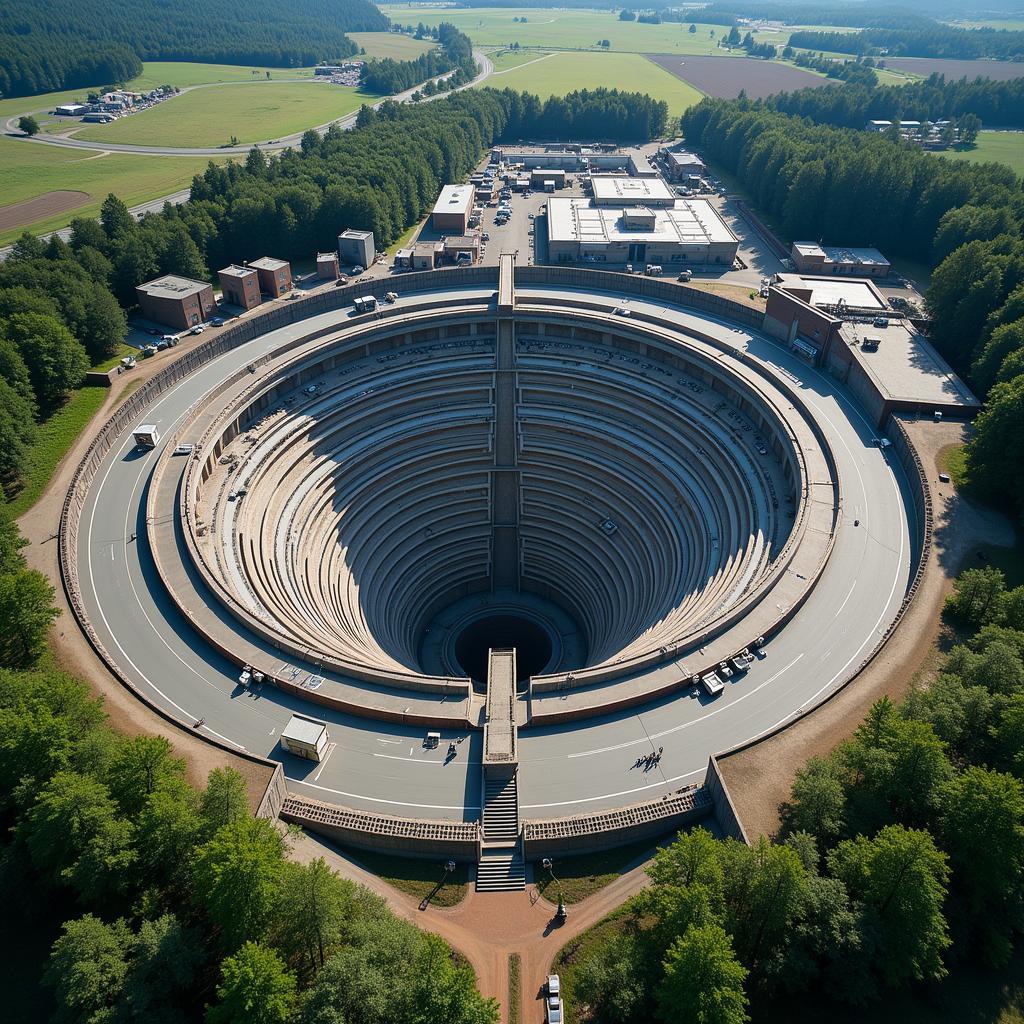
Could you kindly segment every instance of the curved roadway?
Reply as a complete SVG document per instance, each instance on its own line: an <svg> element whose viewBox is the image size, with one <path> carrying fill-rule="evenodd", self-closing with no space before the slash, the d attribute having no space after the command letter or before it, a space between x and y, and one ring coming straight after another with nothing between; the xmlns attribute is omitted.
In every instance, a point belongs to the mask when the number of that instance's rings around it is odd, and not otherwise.
<svg viewBox="0 0 1024 1024"><path fill-rule="evenodd" d="M752 738L801 713L847 680L894 619L910 580L912 548L909 496L901 469L870 442L875 431L843 387L764 335L659 302L631 298L632 308L670 317L683 327L689 322L772 365L801 386L804 401L828 433L844 485L844 515L832 557L810 600L744 676L727 684L725 693L714 703L685 693L635 711L520 733L519 799L524 819L555 817L645 800L703 778L709 756ZM479 813L480 733L468 735L453 762L443 763L448 734L436 751L422 749L422 730L339 715L267 687L257 696L235 685L238 669L203 644L181 619L159 581L144 540L147 481L161 450L138 455L130 433L110 452L92 484L81 518L78 553L81 588L87 613L104 645L126 674L157 703L186 724L204 718L202 731L252 753L282 759L290 788L311 797L365 810L426 818L475 819ZM257 338L207 365L162 396L145 415L167 440L195 401L226 375L292 338L345 319L347 309L309 319ZM325 762L313 765L280 753L276 738L292 711L301 708L329 721L332 746ZM632 768L638 758L663 746L659 769ZM572 295L570 290L528 287L529 295ZM609 313L622 299L605 294ZM464 296L479 298L482 290L465 290Z"/></svg>
<svg viewBox="0 0 1024 1024"><path fill-rule="evenodd" d="M17 133L17 137L38 144L97 151L160 156L218 156L248 153L251 148L260 148L266 151L278 151L298 145L305 131L295 133L273 140L235 146L198 148L143 146L78 139L72 136L37 135L29 138L17 131L17 121L24 113L7 118L4 129L9 133ZM470 82L452 91L458 91L478 85L493 73L493 64L482 51L474 51L474 56L480 68L479 74ZM313 127L322 135L333 124L346 131L353 126L358 115L358 111ZM389 97L384 97L369 105L375 109L387 100L406 103L422 87L422 84ZM181 95L194 89L226 86L255 87L267 82L238 82L234 83L206 83L181 89ZM441 93L430 97L423 97L422 102L443 97L451 93ZM277 79L270 82L293 81L312 81L309 79ZM173 98L162 102L174 102ZM438 79L448 78L447 74Z"/></svg>

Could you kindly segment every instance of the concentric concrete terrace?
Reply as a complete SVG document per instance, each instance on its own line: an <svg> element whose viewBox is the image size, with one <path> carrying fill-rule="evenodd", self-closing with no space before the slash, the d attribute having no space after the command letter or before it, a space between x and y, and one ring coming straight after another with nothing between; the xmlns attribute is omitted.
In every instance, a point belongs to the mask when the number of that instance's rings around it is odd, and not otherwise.
<svg viewBox="0 0 1024 1024"><path fill-rule="evenodd" d="M428 301L380 319L364 318L240 375L214 402L207 396L195 411L202 449L186 470L179 498L186 547L205 585L247 632L323 670L393 688L468 697L472 669L459 662L460 639L474 622L476 642L489 646L546 644L537 661L536 692L617 679L643 693L637 673L695 651L731 632L723 658L772 628L804 599L825 564L838 515L839 492L830 455L795 396L762 367L724 359L721 348L665 322L648 324L583 308L547 308L523 295L510 316L498 315L494 299L440 309ZM178 540L156 526L150 536L163 567L178 558ZM151 522L159 525L164 496L159 485L150 490ZM244 650L238 657L275 677L275 666ZM768 614L746 622L768 593L775 595ZM511 640L487 632L499 623L512 630ZM525 621L545 635L532 641ZM197 436L187 422L181 436Z"/></svg>
<svg viewBox="0 0 1024 1024"><path fill-rule="evenodd" d="M927 525L927 494L903 437L888 452L871 444L875 430L844 388L759 331L753 312L678 284L561 268L518 268L506 267L409 275L379 317L351 315L356 286L286 304L216 333L134 394L99 433L77 472L62 519L61 561L70 601L93 646L124 682L160 711L217 743L281 762L293 814L357 841L436 852L488 842L478 826L501 779L484 779L486 702L480 686L481 647L516 647L519 681L511 706L514 786L500 789L522 853L523 833L582 848L616 842L705 812L715 787L697 792L713 755L787 723L833 693L880 647L912 592ZM282 752L277 738L293 710L326 720L331 738L323 763L310 765ZM691 686L691 679L765 635L765 653L713 700ZM162 435L156 452L135 452L130 428L156 422ZM235 681L245 663L266 674L267 686L245 691ZM425 728L441 730L440 747L424 746ZM200 446L191 457L172 454L179 442ZM662 749L663 757L648 771L641 758Z"/></svg>

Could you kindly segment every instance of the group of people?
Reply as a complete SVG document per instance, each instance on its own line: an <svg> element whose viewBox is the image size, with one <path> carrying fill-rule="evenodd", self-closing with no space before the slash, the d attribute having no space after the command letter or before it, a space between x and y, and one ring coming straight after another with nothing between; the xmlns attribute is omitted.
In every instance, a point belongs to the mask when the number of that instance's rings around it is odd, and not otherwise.
<svg viewBox="0 0 1024 1024"><path fill-rule="evenodd" d="M645 773L659 765L663 752L663 747L659 747L656 752L652 751L645 756L639 757L632 766L631 770L642 767Z"/></svg>

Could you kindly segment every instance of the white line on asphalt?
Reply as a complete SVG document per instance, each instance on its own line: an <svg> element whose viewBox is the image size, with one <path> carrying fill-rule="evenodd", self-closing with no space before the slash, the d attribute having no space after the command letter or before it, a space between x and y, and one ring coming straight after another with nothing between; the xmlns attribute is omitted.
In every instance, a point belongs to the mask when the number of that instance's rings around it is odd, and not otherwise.
<svg viewBox="0 0 1024 1024"><path fill-rule="evenodd" d="M570 800L541 804L521 805L521 809L536 809L584 803L617 798L656 788L660 788L670 784L694 777L705 773L706 769L702 767L694 771L645 786L619 792L584 798L577 798Z"/></svg>
<svg viewBox="0 0 1024 1024"><path fill-rule="evenodd" d="M288 779L289 783L324 791L355 800L365 800L370 802L396 806L401 806L434 810L481 811L480 805L442 805L424 804L378 798L347 792L294 779Z"/></svg>

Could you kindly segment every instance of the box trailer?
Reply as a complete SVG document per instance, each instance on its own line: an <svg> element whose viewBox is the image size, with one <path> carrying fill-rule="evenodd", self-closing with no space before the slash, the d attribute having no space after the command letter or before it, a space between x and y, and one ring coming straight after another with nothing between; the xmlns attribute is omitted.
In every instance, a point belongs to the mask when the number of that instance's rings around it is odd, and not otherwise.
<svg viewBox="0 0 1024 1024"><path fill-rule="evenodd" d="M357 297L354 301L354 308L357 313L373 312L377 307L377 299L373 296Z"/></svg>
<svg viewBox="0 0 1024 1024"><path fill-rule="evenodd" d="M133 434L137 449L154 449L159 441L159 436L157 426L153 424L145 424L133 430Z"/></svg>

